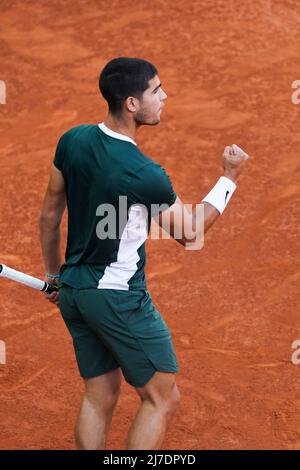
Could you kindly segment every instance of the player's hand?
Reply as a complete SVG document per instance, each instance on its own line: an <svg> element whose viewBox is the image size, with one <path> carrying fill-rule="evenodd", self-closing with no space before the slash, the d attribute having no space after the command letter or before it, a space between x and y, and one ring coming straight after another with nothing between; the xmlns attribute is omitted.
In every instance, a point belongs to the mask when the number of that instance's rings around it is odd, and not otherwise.
<svg viewBox="0 0 300 470"><path fill-rule="evenodd" d="M59 292L57 291L58 292L53 292L50 294L45 292L45 298L50 301L50 302L56 304L58 307L59 305ZM45 280L48 284L59 286L58 285L58 281L56 279L48 278L46 275Z"/></svg>
<svg viewBox="0 0 300 470"><path fill-rule="evenodd" d="M235 182L237 181L244 168L245 162L250 158L249 155L240 148L235 144L232 144L234 145L225 147L222 159L222 164L224 171L224 176L229 178Z"/></svg>

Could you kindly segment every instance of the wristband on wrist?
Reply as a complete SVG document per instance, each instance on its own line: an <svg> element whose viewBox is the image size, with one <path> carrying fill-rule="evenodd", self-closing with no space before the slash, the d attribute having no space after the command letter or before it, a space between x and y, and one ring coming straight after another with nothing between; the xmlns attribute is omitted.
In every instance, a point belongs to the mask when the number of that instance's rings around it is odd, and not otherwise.
<svg viewBox="0 0 300 470"><path fill-rule="evenodd" d="M59 279L60 277L60 275L58 274L53 275L53 274L46 273L45 276L49 278L50 279Z"/></svg>
<svg viewBox="0 0 300 470"><path fill-rule="evenodd" d="M223 176L219 178L216 184L212 189L202 201L202 202L206 202L212 205L222 214L225 209L235 190L237 186L232 180Z"/></svg>

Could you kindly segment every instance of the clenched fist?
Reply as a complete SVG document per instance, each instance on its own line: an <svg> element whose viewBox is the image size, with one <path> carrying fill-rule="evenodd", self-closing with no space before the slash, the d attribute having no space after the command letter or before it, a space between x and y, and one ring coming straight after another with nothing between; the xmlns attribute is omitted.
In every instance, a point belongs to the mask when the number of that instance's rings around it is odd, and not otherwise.
<svg viewBox="0 0 300 470"><path fill-rule="evenodd" d="M248 154L235 144L231 146L227 146L225 147L222 159L222 164L224 171L224 176L229 177L232 181L236 182L243 170L245 162L250 158Z"/></svg>

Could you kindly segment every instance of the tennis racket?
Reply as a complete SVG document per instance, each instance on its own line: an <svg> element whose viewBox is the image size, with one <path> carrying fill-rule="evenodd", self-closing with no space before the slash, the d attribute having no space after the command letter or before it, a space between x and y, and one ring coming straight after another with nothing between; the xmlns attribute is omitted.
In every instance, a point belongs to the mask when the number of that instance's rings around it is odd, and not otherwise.
<svg viewBox="0 0 300 470"><path fill-rule="evenodd" d="M3 264L0 264L0 277L4 277L32 288L43 292L50 293L58 291L58 286L50 284L37 278L16 270L10 268Z"/></svg>

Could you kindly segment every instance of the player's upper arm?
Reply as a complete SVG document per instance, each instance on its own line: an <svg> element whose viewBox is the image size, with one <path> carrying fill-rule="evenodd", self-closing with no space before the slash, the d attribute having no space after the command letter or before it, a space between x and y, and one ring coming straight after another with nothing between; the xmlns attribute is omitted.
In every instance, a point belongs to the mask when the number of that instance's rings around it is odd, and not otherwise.
<svg viewBox="0 0 300 470"><path fill-rule="evenodd" d="M54 164L52 164L49 181L44 200L42 207L40 219L41 221L45 220L52 225L56 226L60 223L64 210L66 206L66 200L64 180L61 170L58 170Z"/></svg>
<svg viewBox="0 0 300 470"><path fill-rule="evenodd" d="M159 206L170 206L176 201L176 196L170 179L163 167L154 162L150 162L139 170L136 174L131 177L129 188L129 200L130 204L142 204L148 209L148 214L153 216L161 210Z"/></svg>

